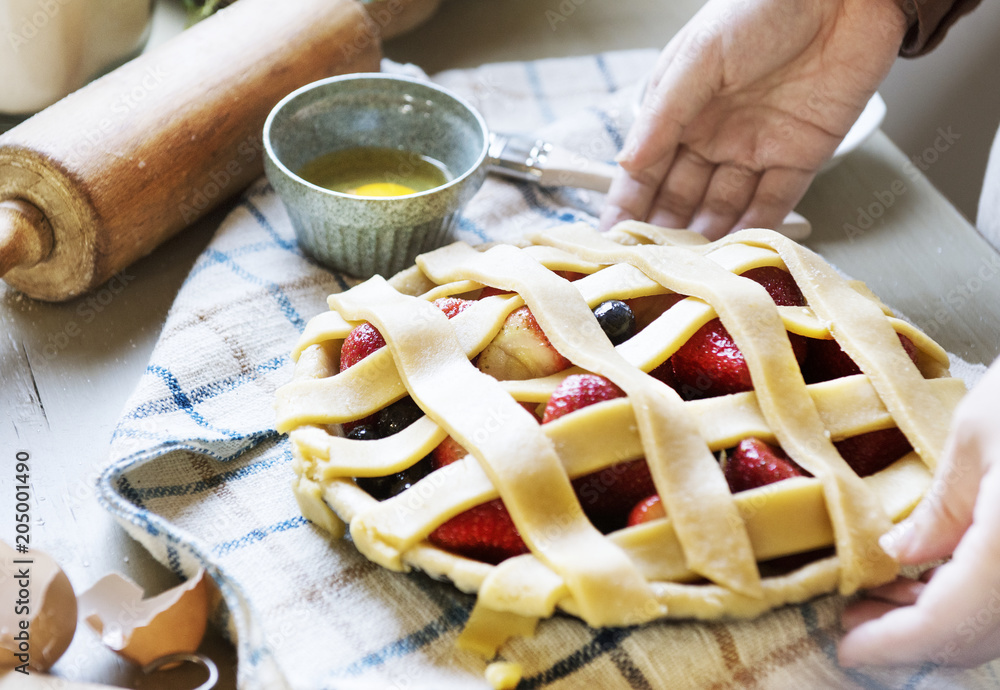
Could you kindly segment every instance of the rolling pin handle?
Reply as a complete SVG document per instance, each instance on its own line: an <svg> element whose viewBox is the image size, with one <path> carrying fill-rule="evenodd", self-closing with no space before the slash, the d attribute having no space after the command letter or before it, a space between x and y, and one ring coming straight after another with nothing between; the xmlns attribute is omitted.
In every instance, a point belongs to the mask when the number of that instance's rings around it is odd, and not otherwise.
<svg viewBox="0 0 1000 690"><path fill-rule="evenodd" d="M51 227L45 217L34 205L22 200L0 200L0 276L4 275L10 270L17 267L31 267L43 260L51 253L53 245L53 233Z"/></svg>

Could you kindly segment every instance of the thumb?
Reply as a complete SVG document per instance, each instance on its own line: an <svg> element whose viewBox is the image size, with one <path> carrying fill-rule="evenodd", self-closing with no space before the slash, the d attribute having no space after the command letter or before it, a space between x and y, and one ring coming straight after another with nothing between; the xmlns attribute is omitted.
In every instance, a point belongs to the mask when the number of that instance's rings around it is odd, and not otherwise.
<svg viewBox="0 0 1000 690"><path fill-rule="evenodd" d="M976 499L984 472L975 420L970 420L959 408L942 458L928 492L909 517L881 537L880 546L904 564L922 563L950 556L972 522Z"/></svg>

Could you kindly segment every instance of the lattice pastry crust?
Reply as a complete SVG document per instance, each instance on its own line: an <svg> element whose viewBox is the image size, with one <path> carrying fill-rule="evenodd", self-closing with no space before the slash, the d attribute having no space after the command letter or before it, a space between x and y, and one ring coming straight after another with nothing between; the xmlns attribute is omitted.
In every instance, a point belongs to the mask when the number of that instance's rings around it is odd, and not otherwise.
<svg viewBox="0 0 1000 690"><path fill-rule="evenodd" d="M898 566L876 543L879 536L910 511L929 484L953 409L965 391L962 381L948 376L948 355L922 332L893 316L864 286L844 280L815 253L769 230L745 230L711 243L691 233L626 222L604 236L581 224L550 230L521 247L502 245L476 249L459 242L419 257L416 266L387 281L377 277L329 298L331 310L312 319L295 348L295 378L277 393L278 430L290 432L295 460L295 491L305 516L339 537L346 521L357 548L371 560L396 571L418 568L479 596L464 639L487 654L511 634L528 634L537 620L563 609L593 626L630 625L666 617L745 617L837 589L844 594L891 580ZM755 390L690 402L647 373L671 356L697 329L717 315L745 356ZM668 517L603 535L587 520L570 479L644 456ZM551 343L575 367L543 378L501 382L479 371L470 361L495 337L508 313L526 303ZM427 542L430 532L456 514L500 496L530 551L494 566L449 553ZM813 477L797 477L736 494L730 492L714 453L752 435L776 443ZM628 396L591 405L542 426L520 403L544 403L562 378L580 369L605 376ZM617 348L604 335L591 309L602 301L673 292L686 296ZM896 425L915 450L886 469L862 480L841 458L832 441ZM836 340L864 373L806 386L786 333ZM392 475L420 461L449 434L471 454L433 472L397 496L379 502L359 487L354 478ZM339 424L370 415L409 394L426 415L396 434L371 442L339 436ZM759 266L779 266L791 273L808 302L806 307L777 307L762 287L738 274ZM343 372L337 372L341 344L354 325L370 321L389 344ZM762 577L757 561L832 546L836 552L781 575ZM486 297L450 320L430 302L446 295L476 296L484 285L517 293ZM906 353L896 332L905 334L919 350L916 366ZM556 274L556 270L588 274L572 283Z"/></svg>

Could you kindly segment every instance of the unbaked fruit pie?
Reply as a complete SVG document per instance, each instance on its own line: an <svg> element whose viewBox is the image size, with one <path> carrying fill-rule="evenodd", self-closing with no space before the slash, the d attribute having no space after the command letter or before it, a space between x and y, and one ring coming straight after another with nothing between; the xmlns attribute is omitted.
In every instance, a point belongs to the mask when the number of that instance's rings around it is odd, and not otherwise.
<svg viewBox="0 0 1000 690"><path fill-rule="evenodd" d="M593 626L633 625L661 618L746 617L827 592L849 593L892 580L899 565L878 546L877 538L912 509L929 485L953 409L966 390L962 381L949 376L947 354L922 332L893 314L861 284L846 280L813 252L769 230L744 230L712 243L691 233L628 222L603 235L581 224L549 230L518 246L453 244L419 257L415 266L387 281L378 276L329 298L330 311L311 319L294 351L294 378L277 393L278 430L289 433L294 454L295 492L305 517L339 537L348 523L354 544L365 557L395 571L417 568L478 596L461 642L488 655L511 634L530 634L537 620L562 609Z"/></svg>

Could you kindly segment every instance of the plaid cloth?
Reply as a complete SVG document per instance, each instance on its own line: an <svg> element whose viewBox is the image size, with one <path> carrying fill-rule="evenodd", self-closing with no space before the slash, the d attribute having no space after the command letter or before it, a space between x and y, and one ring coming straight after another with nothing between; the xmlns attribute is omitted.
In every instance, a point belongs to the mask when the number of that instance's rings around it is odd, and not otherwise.
<svg viewBox="0 0 1000 690"><path fill-rule="evenodd" d="M325 310L326 294L347 288L352 281L312 263L297 247L284 207L263 179L246 192L195 265L177 297L150 362L114 433L110 465L99 481L102 502L152 554L183 578L204 565L218 583L226 601L219 622L238 643L240 688L485 688L485 660L457 649L454 641L469 615L474 599L420 573L401 574L384 570L359 555L349 540L333 540L302 517L291 491L290 447L274 429L274 390L291 378L290 350L309 318ZM566 615L541 622L535 638L512 640L502 648L502 658L523 664L522 688L805 688L998 687L991 667L962 672L928 666L898 670L846 670L835 663L843 597L828 596L797 607L786 607L750 621L710 623L664 622L637 627L593 629ZM587 57L500 64L439 74L436 81L462 94L480 108L494 131L530 131L594 158L610 160L621 145L632 114L638 82L652 67L655 51L626 51ZM573 189L552 190L490 178L468 208L457 231L458 238L473 243L516 236L528 229L581 220L593 223L599 195ZM387 63L386 69L413 71Z"/></svg>

